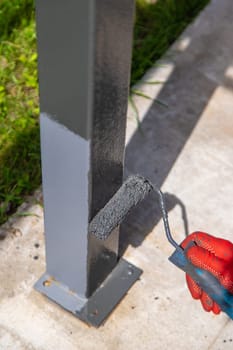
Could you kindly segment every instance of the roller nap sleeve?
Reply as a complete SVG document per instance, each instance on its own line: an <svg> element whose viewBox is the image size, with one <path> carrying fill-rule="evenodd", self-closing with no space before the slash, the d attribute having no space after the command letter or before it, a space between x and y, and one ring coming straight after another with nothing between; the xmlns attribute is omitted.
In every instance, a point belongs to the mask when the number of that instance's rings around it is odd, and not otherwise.
<svg viewBox="0 0 233 350"><path fill-rule="evenodd" d="M108 238L111 233L125 218L131 209L133 208L146 197L153 188L149 181L143 177L138 175L134 175L129 177L115 194L105 206L106 207L102 208L89 224L89 233L95 235L99 239L104 240Z"/></svg>

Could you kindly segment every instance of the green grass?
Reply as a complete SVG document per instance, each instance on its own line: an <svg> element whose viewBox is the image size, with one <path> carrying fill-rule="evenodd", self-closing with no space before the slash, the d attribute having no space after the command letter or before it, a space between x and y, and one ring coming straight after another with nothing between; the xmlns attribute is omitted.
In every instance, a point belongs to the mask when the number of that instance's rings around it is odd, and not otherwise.
<svg viewBox="0 0 233 350"><path fill-rule="evenodd" d="M41 184L40 165L40 156L38 114L37 60L33 0L0 0L0 223L4 222L24 200L25 196L30 194ZM137 0L136 20L135 25L131 85L141 78L145 71L155 63L188 24L210 0L160 0L155 4L149 4L144 0Z"/></svg>
<svg viewBox="0 0 233 350"><path fill-rule="evenodd" d="M40 165L38 111L37 71L36 73L37 64L35 27L33 19L26 25L14 30L8 39L4 38L1 42L0 49L0 114L0 224L8 217L22 201L23 197L33 191L40 183Z"/></svg>
<svg viewBox="0 0 233 350"><path fill-rule="evenodd" d="M0 37L6 36L10 34L16 26L23 25L27 25L28 19L33 17L33 11L34 1L32 0L0 0Z"/></svg>
<svg viewBox="0 0 233 350"><path fill-rule="evenodd" d="M142 76L148 68L154 65L156 60L160 58L186 27L206 4L210 2L210 0L159 0L154 4L149 4L144 0L137 0L136 23L135 22L133 53L131 79L131 85L135 84Z"/></svg>

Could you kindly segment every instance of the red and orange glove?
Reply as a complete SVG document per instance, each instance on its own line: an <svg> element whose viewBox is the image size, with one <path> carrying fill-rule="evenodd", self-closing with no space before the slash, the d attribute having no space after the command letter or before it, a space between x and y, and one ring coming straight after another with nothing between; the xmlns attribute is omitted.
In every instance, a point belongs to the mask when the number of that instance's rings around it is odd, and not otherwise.
<svg viewBox="0 0 233 350"><path fill-rule="evenodd" d="M223 287L233 294L233 245L230 241L223 239L214 237L204 232L194 232L183 241L181 245L184 250L191 240L197 244L188 249L187 254L188 259L197 267L208 271L214 275L219 280ZM187 284L193 298L200 300L205 311L212 311L216 314L220 313L221 309L197 284L187 273L186 276Z"/></svg>

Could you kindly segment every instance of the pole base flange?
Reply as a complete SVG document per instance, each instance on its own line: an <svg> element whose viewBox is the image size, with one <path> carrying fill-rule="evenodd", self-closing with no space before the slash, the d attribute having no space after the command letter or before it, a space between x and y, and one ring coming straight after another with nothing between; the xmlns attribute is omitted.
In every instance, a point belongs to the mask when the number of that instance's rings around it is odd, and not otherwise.
<svg viewBox="0 0 233 350"><path fill-rule="evenodd" d="M86 299L79 296L75 292L70 291L68 287L63 285L50 276L46 272L35 285L35 289L54 301L65 309L73 313L78 318L86 323L95 327L99 327L117 305L131 287L139 278L142 273L142 270L123 259L120 260L114 269L100 286L93 294L90 298Z"/></svg>

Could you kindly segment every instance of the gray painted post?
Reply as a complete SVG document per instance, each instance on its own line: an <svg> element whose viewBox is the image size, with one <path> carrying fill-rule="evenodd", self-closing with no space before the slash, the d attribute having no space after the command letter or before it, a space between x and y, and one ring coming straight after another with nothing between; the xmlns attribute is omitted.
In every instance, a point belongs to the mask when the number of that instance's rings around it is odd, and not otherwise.
<svg viewBox="0 0 233 350"><path fill-rule="evenodd" d="M36 0L36 11L39 66L41 145L46 247L46 272L36 284L36 289L40 291L87 322L95 325L99 325L139 275L140 271L123 261L118 264L118 248L119 228L105 241L100 241L88 234L88 223L108 201L122 184L127 102L131 56L134 0ZM98 288L110 274L113 282L105 288L105 293L109 294L115 283L129 267L134 269L134 278L130 277L127 283L119 289L117 298L108 301L107 307L102 301L106 296L98 294ZM102 311L93 314L93 305L101 304Z"/></svg>

